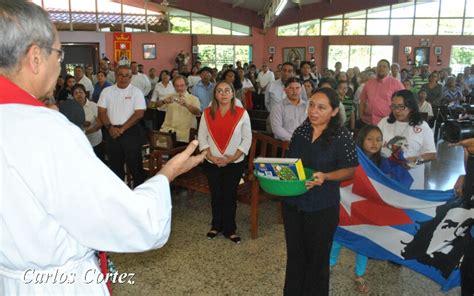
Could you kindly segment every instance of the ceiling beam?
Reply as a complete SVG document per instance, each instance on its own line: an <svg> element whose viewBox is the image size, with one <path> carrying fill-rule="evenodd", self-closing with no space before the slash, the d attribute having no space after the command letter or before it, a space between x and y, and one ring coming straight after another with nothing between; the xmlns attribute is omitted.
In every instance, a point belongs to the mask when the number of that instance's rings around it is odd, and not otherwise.
<svg viewBox="0 0 474 296"><path fill-rule="evenodd" d="M292 0L291 2L297 5L300 10L302 9L301 0Z"/></svg>
<svg viewBox="0 0 474 296"><path fill-rule="evenodd" d="M260 16L264 16L267 10L268 10L272 3L272 0L264 0L266 1L264 5L262 10L258 12L259 17Z"/></svg>
<svg viewBox="0 0 474 296"><path fill-rule="evenodd" d="M215 0L181 0L177 1L168 0L170 4L169 8L176 8L201 14L237 23L259 28L263 28L263 20L254 11L240 7L234 7L230 4ZM151 1L159 4L163 0L151 0Z"/></svg>
<svg viewBox="0 0 474 296"><path fill-rule="evenodd" d="M245 0L239 0L233 4L232 7L235 8L239 6L245 2Z"/></svg>
<svg viewBox="0 0 474 296"><path fill-rule="evenodd" d="M265 12L264 17L264 29L265 31L271 28L276 19L280 16L276 14L278 8L282 9L280 13L285 10L287 5L288 5L288 0L272 0L270 5ZM283 7L281 6L284 5Z"/></svg>

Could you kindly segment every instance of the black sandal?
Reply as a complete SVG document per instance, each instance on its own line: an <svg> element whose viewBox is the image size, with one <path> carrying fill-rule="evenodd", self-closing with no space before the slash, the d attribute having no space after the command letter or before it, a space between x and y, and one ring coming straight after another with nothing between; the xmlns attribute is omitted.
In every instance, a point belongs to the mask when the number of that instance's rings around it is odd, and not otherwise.
<svg viewBox="0 0 474 296"><path fill-rule="evenodd" d="M227 238L232 241L232 242L236 244L240 244L241 242L241 238L238 236L234 234L230 235L227 236L226 234L226 238Z"/></svg>
<svg viewBox="0 0 474 296"><path fill-rule="evenodd" d="M208 235L206 235L209 240L213 239L217 237L219 233L219 231L211 229L207 234Z"/></svg>

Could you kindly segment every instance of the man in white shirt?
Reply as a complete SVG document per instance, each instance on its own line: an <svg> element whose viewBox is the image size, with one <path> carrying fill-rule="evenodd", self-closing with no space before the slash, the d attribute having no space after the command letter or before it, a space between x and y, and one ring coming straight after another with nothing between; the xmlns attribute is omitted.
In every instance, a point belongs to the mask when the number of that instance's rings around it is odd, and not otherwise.
<svg viewBox="0 0 474 296"><path fill-rule="evenodd" d="M126 163L133 177L134 187L140 185L144 180L144 176L141 149L144 140L144 136L138 123L143 116L146 109L146 103L142 92L136 87L130 83L132 75L128 66L123 65L118 67L116 74L117 82L115 85L104 89L102 92L98 102L99 112L99 116L109 134L107 141L107 152L111 169L113 170L120 179L124 180L124 164Z"/></svg>
<svg viewBox="0 0 474 296"><path fill-rule="evenodd" d="M156 74L156 69L154 68L150 68L148 76L147 76L150 82L151 86L151 90L148 94L148 96L150 96L152 95L152 91L156 88L155 87L159 80L159 78Z"/></svg>
<svg viewBox="0 0 474 296"><path fill-rule="evenodd" d="M269 68L267 63L263 63L262 66L262 70L258 73L257 77L258 89L258 93L265 93L266 88L268 84L275 80L274 75L274 74Z"/></svg>
<svg viewBox="0 0 474 296"><path fill-rule="evenodd" d="M132 61L130 65L131 73L132 73L131 84L140 89L143 95L144 96L148 95L151 89L151 84L147 76L139 72L138 71L138 66L137 62L133 61Z"/></svg>
<svg viewBox="0 0 474 296"><path fill-rule="evenodd" d="M87 98L89 98L93 91L93 86L92 82L89 78L84 75L84 68L81 66L79 65L74 68L74 75L76 82L76 83L81 84L85 87L86 91Z"/></svg>
<svg viewBox="0 0 474 296"><path fill-rule="evenodd" d="M267 86L265 94L265 106L268 112L271 112L273 106L282 101L286 96L284 89L284 85L286 81L290 78L295 76L294 65L290 62L285 62L282 66L281 78L272 82ZM307 97L306 92L301 92L301 98L307 102Z"/></svg>
<svg viewBox="0 0 474 296"><path fill-rule="evenodd" d="M2 137L0 144L0 182L9 186L0 186L1 205L0 216L2 223L0 239L0 295L109 295L105 281L99 280L101 275L94 250L121 252L137 252L158 248L164 245L169 237L171 224L171 200L169 184L175 177L196 165L204 157L190 157L197 143L190 145L186 152L174 158L156 175L133 191L128 188L96 157L88 140L80 129L68 121L61 113L45 107L38 98L48 98L52 95L64 56L55 26L50 22L47 12L31 2L23 1L0 1L0 32L9 32L9 37L0 43L0 52L11 52L9 56L0 56L0 133Z"/></svg>

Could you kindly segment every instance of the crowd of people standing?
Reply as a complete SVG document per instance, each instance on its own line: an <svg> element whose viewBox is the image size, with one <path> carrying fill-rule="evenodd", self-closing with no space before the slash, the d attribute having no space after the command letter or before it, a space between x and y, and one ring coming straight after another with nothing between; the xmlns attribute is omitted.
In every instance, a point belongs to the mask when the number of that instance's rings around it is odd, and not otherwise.
<svg viewBox="0 0 474 296"><path fill-rule="evenodd" d="M309 192L299 197L283 200L283 216L287 246L287 264L284 295L299 294L328 294L329 268L336 264L340 246L332 240L338 223L339 195L339 183L352 177L358 164L355 148L356 144L385 173L409 189L424 189L424 164L436 158L436 138L432 129L447 111L452 115L463 102L469 102L474 95L474 64L455 77L449 68L431 72L427 65L402 70L398 64L381 59L374 68L361 69L354 67L343 71L341 62L336 63L334 70L326 68L320 72L317 66L307 61L282 63L272 71L266 62L259 68L251 63L223 65L221 70L195 63L189 73L183 73L183 67L161 71L158 76L155 68L150 68L146 76L144 66L135 62L112 69L108 61L102 60L96 74L90 66L75 66L74 75L58 78L53 96L59 107L69 100L76 101L85 113L83 122L79 123L98 157L109 166L120 179L124 180L124 163L130 170L136 187L144 182L141 151L144 136L140 124L148 107L164 113L164 120L157 128L164 132L176 133L177 145L187 145L191 140L190 129L198 129L199 149L207 154L203 167L207 176L211 193L212 219L211 229L205 234L208 239L214 239L221 233L236 245L241 242L235 219L237 186L244 170L243 161L250 148L251 138L251 122L247 110L263 110L269 113L266 132L283 141L291 141L288 156L301 158L305 165L315 170L315 180L307 183ZM359 292L367 293L370 289L364 278L368 257L357 255L355 285ZM102 139L107 140L107 150L102 147ZM386 165L391 161L397 165Z"/></svg>

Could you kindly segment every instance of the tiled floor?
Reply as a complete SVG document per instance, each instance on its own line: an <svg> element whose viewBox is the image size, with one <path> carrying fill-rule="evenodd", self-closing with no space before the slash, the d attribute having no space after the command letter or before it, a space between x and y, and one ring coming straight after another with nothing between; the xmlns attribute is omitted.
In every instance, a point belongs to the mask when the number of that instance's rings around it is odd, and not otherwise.
<svg viewBox="0 0 474 296"><path fill-rule="evenodd" d="M286 251L282 224L277 224L276 213L276 203L270 201L260 205L260 238L252 241L249 236L248 206L239 203L237 217L238 224L243 241L239 246L221 237L209 242L204 236L209 228L210 214L209 196L196 194L191 200L183 192L173 197L173 216L172 235L166 246L158 250L137 254L113 254L112 257L120 272L136 273L134 285L124 284L115 284L113 293L118 296L123 295L282 295L286 255ZM371 289L370 295L459 295L461 289L457 288L445 293L441 292L438 285L424 276L403 267L396 266L385 261L369 260L366 277ZM439 147L439 159L427 166L427 188L442 190L451 189L458 175L463 172L462 151L459 147L448 148L443 142ZM357 295L354 284L354 253L343 248L339 262L331 272L331 295Z"/></svg>

